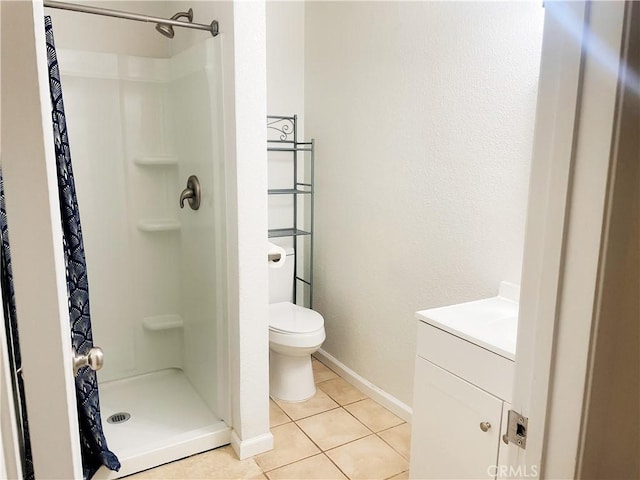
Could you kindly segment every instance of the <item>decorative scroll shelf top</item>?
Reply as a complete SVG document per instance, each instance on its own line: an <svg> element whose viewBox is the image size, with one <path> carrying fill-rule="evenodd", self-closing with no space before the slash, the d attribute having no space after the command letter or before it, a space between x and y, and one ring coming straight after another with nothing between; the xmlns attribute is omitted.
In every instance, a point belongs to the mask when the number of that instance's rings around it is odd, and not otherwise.
<svg viewBox="0 0 640 480"><path fill-rule="evenodd" d="M267 116L267 142L288 143L296 143L295 117L285 117Z"/></svg>

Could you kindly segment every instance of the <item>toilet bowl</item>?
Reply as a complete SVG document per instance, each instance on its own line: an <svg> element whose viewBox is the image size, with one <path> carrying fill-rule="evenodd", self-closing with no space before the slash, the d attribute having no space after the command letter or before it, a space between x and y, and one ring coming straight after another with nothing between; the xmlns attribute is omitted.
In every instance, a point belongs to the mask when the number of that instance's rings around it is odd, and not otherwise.
<svg viewBox="0 0 640 480"><path fill-rule="evenodd" d="M270 303L269 308L269 349L270 395L274 398L288 402L302 402L312 397L316 391L311 360L311 354L318 350L326 338L323 318L319 313L291 302L293 295L293 267L295 263L292 249L288 249L286 263L279 269L270 269L269 282Z"/></svg>
<svg viewBox="0 0 640 480"><path fill-rule="evenodd" d="M294 304L290 302L280 302L269 305L270 386L270 393L272 397L289 402L298 402L305 401L316 393L311 361L311 354L318 350L326 338L323 317L315 311Z"/></svg>

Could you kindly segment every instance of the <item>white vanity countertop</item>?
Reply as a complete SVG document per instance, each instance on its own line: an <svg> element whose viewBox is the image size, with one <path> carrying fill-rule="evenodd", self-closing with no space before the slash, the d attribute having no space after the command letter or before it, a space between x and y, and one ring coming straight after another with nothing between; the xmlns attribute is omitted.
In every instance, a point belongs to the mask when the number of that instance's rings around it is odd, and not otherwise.
<svg viewBox="0 0 640 480"><path fill-rule="evenodd" d="M416 312L416 318L433 326L484 348L515 362L516 343L518 322L518 301L519 288L515 285L502 282L498 296L475 301Z"/></svg>

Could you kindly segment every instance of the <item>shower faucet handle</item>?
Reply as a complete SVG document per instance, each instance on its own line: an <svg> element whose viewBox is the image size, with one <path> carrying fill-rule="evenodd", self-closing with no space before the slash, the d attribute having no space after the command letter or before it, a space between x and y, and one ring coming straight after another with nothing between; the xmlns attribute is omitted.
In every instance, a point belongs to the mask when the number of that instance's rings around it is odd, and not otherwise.
<svg viewBox="0 0 640 480"><path fill-rule="evenodd" d="M188 200L190 208L194 210L198 210L200 205L201 191L200 184L198 179L196 175L191 175L187 181L187 186L182 192L180 196L180 208L184 208L184 201Z"/></svg>
<svg viewBox="0 0 640 480"><path fill-rule="evenodd" d="M92 370L97 371L102 368L104 361L104 355L102 349L99 347L92 347L87 353L86 355L79 355L73 347L73 368L74 376L76 376L79 370L87 365Z"/></svg>

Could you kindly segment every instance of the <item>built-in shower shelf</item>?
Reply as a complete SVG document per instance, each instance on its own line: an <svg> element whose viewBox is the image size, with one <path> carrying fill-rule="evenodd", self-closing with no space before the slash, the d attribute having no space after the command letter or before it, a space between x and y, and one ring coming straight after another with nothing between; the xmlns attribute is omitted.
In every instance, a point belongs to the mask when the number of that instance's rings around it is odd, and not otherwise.
<svg viewBox="0 0 640 480"><path fill-rule="evenodd" d="M176 314L169 314L165 315L145 317L142 322L143 326L146 330L155 331L168 330L173 329L182 328L184 324L182 317Z"/></svg>
<svg viewBox="0 0 640 480"><path fill-rule="evenodd" d="M145 232L158 232L175 231L179 230L181 225L179 221L174 219L148 219L146 220L140 220L137 224L138 230Z"/></svg>
<svg viewBox="0 0 640 480"><path fill-rule="evenodd" d="M169 166L178 164L178 157L171 155L156 155L154 156L141 156L134 158L134 164L142 166Z"/></svg>

